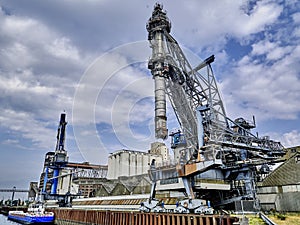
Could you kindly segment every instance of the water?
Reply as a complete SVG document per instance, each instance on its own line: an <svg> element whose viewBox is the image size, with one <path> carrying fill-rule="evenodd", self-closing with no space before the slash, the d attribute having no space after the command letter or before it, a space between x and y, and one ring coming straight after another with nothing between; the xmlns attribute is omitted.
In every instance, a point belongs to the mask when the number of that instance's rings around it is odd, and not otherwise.
<svg viewBox="0 0 300 225"><path fill-rule="evenodd" d="M11 221L7 219L7 216L5 216L2 214L0 214L0 225L18 225L19 223Z"/></svg>

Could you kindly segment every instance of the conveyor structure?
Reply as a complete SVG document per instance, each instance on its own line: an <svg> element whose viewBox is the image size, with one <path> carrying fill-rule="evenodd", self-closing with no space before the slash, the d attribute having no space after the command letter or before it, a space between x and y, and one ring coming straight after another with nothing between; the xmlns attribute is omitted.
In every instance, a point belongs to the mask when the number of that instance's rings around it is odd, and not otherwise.
<svg viewBox="0 0 300 225"><path fill-rule="evenodd" d="M155 130L156 138L165 140L168 136L166 105L166 97L167 95L177 118L180 128L177 132L170 134L172 140L171 145L174 151L179 157L178 164L167 167L156 167L153 161L149 173L153 183L149 200L141 205L152 211L156 206L155 191L156 181L178 177L182 179L188 200L188 205L185 200L179 203L178 208L179 212L199 212L202 203L196 196L203 196L207 200L211 200L214 206L228 204L240 199L252 199L255 203L255 207L259 207L256 198L256 183L260 172L268 171L268 165L278 162L285 153L281 143L272 140L268 137L260 137L251 133L251 129L256 128L255 119L250 122L240 117L234 120L227 117L214 74L211 65L215 59L214 55L210 56L193 69L176 40L171 34L171 24L161 4L157 3L147 24L148 38L152 50L152 54L147 67L151 71L155 85ZM193 186L195 177L202 173L211 174L217 173L222 174L222 179L230 184L230 191L225 192L217 191L209 193L203 189L195 193ZM256 170L258 167L264 168L260 171Z"/></svg>

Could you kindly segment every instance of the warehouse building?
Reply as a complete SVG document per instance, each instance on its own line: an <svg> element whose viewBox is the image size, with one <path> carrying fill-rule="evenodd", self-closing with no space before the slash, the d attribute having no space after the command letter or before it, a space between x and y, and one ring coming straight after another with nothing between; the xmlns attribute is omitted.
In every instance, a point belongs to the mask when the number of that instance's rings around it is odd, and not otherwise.
<svg viewBox="0 0 300 225"><path fill-rule="evenodd" d="M300 212L300 146L293 148L289 149L288 155L288 159L268 176L266 177L258 188L258 197L260 201L263 210L289 211L290 212Z"/></svg>

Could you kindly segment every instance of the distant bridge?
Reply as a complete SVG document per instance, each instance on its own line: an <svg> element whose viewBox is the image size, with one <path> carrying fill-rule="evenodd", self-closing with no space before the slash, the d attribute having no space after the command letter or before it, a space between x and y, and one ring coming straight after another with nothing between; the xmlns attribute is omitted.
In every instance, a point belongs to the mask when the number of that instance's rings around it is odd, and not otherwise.
<svg viewBox="0 0 300 225"><path fill-rule="evenodd" d="M16 189L12 188L14 189L0 189L0 192L29 192L29 190L21 189Z"/></svg>

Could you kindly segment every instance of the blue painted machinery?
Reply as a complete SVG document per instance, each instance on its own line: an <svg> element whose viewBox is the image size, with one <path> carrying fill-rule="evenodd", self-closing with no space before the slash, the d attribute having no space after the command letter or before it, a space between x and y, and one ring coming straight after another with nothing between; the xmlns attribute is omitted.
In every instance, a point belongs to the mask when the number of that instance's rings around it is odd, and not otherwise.
<svg viewBox="0 0 300 225"><path fill-rule="evenodd" d="M67 152L65 149L65 142L66 124L67 126L66 118L66 114L61 112L60 120L57 132L57 138L56 147L54 152L47 152L46 156L44 168L44 180L43 185L42 194L45 200L50 199L54 200L58 200L65 203L66 201L66 197L70 193L58 193L58 187L59 179L62 175L61 174L61 170L65 168L68 162L68 157Z"/></svg>

